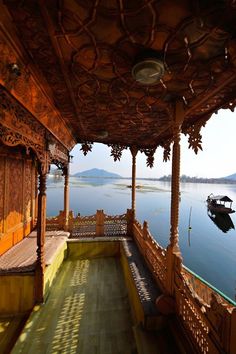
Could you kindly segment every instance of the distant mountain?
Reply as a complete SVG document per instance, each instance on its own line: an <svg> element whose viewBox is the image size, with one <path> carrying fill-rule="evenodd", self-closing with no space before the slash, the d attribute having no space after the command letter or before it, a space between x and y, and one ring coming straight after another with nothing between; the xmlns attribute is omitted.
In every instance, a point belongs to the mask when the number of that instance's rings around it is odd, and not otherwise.
<svg viewBox="0 0 236 354"><path fill-rule="evenodd" d="M232 180L236 180L236 173L233 174L222 178Z"/></svg>
<svg viewBox="0 0 236 354"><path fill-rule="evenodd" d="M96 178L94 177L101 178L122 178L120 175L101 169L94 168L92 169L80 172L78 172L72 176L77 177L89 177Z"/></svg>

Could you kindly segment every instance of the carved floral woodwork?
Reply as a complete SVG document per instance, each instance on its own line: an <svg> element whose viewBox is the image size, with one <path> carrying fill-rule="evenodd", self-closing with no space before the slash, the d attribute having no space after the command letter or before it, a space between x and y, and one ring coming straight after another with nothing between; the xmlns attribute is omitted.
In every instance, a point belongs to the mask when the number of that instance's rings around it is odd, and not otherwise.
<svg viewBox="0 0 236 354"><path fill-rule="evenodd" d="M89 152L93 151L92 150L92 147L93 143L91 142L85 142L81 143L81 147L80 149L83 153L85 157L88 153Z"/></svg>
<svg viewBox="0 0 236 354"><path fill-rule="evenodd" d="M25 223L25 219L29 219L31 212L31 207L32 196L31 198L32 192L32 178L35 176L32 176L32 163L31 161L27 161L25 164L24 176L23 185L24 206L25 213L24 217L24 221Z"/></svg>
<svg viewBox="0 0 236 354"><path fill-rule="evenodd" d="M147 167L153 168L154 164L154 155L156 151L156 147L152 148L150 148L140 149L140 152L143 152L147 157L146 163Z"/></svg>
<svg viewBox="0 0 236 354"><path fill-rule="evenodd" d="M1 53L0 70L0 83L5 86L7 90L11 92L27 109L49 129L51 130L60 141L70 149L74 144L75 142L71 134L59 114L57 113L55 108L53 109L49 99L45 95L34 78L29 68L29 66L23 65L18 56L11 47L9 41L5 38L5 34L0 32L0 49ZM11 69L17 65L18 71Z"/></svg>
<svg viewBox="0 0 236 354"><path fill-rule="evenodd" d="M160 144L161 146L161 148L162 146L164 150L163 153L163 162L168 162L166 161L170 160L171 147L172 139L169 139Z"/></svg>
<svg viewBox="0 0 236 354"><path fill-rule="evenodd" d="M121 160L123 150L127 149L127 147L122 145L116 144L108 144L109 147L111 147L111 152L110 156L112 156L115 162L116 160L120 161L120 158Z"/></svg>
<svg viewBox="0 0 236 354"><path fill-rule="evenodd" d="M9 175L9 185L10 187L8 191L9 195L9 200L11 201L9 205L7 221L7 227L10 229L16 225L17 225L22 222L22 211L23 207L22 203L23 199L23 165L21 160L13 159L9 159L8 163L8 167L10 172Z"/></svg>
<svg viewBox="0 0 236 354"><path fill-rule="evenodd" d="M19 37L36 68L42 84L47 90L66 122L76 134L79 141L100 141L99 132L108 131L107 137L102 139L103 143L130 146L138 143L138 148L151 148L172 137L173 102L181 97L187 105L184 127L190 126L197 120L210 115L220 107L228 104L231 98L226 88L235 92L235 44L233 40L235 17L235 9L226 2L208 3L200 2L198 6L188 6L188 2L181 1L177 3L165 1L161 4L144 0L137 2L115 1L99 2L79 0L75 1L48 2L10 0L5 2ZM156 51L161 55L166 71L159 84L148 87L144 87L133 79L131 71L137 57L145 47ZM47 109L38 103L37 111L40 117Z"/></svg>
<svg viewBox="0 0 236 354"><path fill-rule="evenodd" d="M200 132L202 127L205 127L207 121L210 117L198 121L194 124L190 126L182 132L186 135L188 134L188 138L189 148L192 148L196 154L198 153L199 149L202 150L202 136Z"/></svg>
<svg viewBox="0 0 236 354"><path fill-rule="evenodd" d="M40 122L34 118L28 110L24 107L8 92L4 88L0 86L0 138L3 143L9 146L14 146L21 145L25 146L27 153L31 148L37 156L38 160L45 164L47 170L51 162L59 162L64 165L68 164L68 150L49 132L46 129Z"/></svg>

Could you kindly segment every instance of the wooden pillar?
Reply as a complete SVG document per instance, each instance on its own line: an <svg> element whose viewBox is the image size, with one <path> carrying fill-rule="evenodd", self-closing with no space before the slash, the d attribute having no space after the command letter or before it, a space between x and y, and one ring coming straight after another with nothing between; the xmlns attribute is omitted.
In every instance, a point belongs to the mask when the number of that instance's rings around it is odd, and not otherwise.
<svg viewBox="0 0 236 354"><path fill-rule="evenodd" d="M38 206L37 229L37 260L35 274L35 292L36 302L39 303L43 302L44 288L44 281L45 259L45 252L44 248L45 244L46 220L46 170L42 164L40 164L39 169L39 183Z"/></svg>
<svg viewBox="0 0 236 354"><path fill-rule="evenodd" d="M132 200L131 207L133 211L135 218L136 201L136 157L138 150L136 146L131 146L130 149L132 156Z"/></svg>
<svg viewBox="0 0 236 354"><path fill-rule="evenodd" d="M179 218L179 203L180 181L180 132L178 131L175 136L174 139L173 149L172 154L172 168L171 191L171 215L170 222L171 226L170 233L170 245L174 253L175 252L180 252L179 245L179 236L178 232Z"/></svg>
<svg viewBox="0 0 236 354"><path fill-rule="evenodd" d="M126 217L127 219L127 236L129 237L133 237L134 233L133 234L134 218L135 220L134 216L134 212L133 209L127 209Z"/></svg>
<svg viewBox="0 0 236 354"><path fill-rule="evenodd" d="M104 226L105 216L103 210L97 210L96 215L96 236L100 237L104 236Z"/></svg>
<svg viewBox="0 0 236 354"><path fill-rule="evenodd" d="M68 230L69 216L69 164L63 169L64 181L64 211L65 221L64 226L65 230Z"/></svg>
<svg viewBox="0 0 236 354"><path fill-rule="evenodd" d="M179 245L179 235L178 231L179 219L179 204L180 182L180 140L181 128L184 117L184 110L182 102L178 101L176 104L175 114L174 129L174 140L172 152L172 168L171 191L171 206L170 229L170 242L167 248L167 286L168 292L173 295L174 287L174 275L182 260Z"/></svg>

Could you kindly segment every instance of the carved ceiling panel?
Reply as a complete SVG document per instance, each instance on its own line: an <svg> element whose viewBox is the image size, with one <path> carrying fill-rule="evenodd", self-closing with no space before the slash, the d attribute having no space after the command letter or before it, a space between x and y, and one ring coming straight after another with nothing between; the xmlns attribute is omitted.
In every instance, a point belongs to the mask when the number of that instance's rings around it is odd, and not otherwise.
<svg viewBox="0 0 236 354"><path fill-rule="evenodd" d="M38 0L7 0L5 3L16 27L17 33L34 64L44 77L52 93L52 99L66 121L72 128L79 142L100 142L125 146L137 145L141 148L154 148L158 145L164 145L171 137L175 101L180 99L184 102L186 115L183 127L186 132L197 120L206 121L215 110L234 102L232 96L235 92L235 62L236 54L235 33L236 10L231 1L217 0L213 2L206 0L193 1L181 0L177 1L131 0L52 0L48 1ZM161 80L153 86L146 86L134 80L131 73L136 60L145 51L151 55L153 51L160 56L164 64L165 72Z"/></svg>

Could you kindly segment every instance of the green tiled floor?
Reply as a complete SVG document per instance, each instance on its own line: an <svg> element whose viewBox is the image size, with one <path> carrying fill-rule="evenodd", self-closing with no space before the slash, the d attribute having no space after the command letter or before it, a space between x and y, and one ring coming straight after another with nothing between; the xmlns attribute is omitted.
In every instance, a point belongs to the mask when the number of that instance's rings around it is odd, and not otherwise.
<svg viewBox="0 0 236 354"><path fill-rule="evenodd" d="M40 307L36 308L30 317L25 328L12 352L13 354L26 353L40 354L48 353L93 354L97 353L104 354L128 354L135 353L135 342L132 329L132 324L127 293L119 260L115 258L100 258L102 259L78 260L69 260L65 261L58 277L53 287L46 303Z"/></svg>

